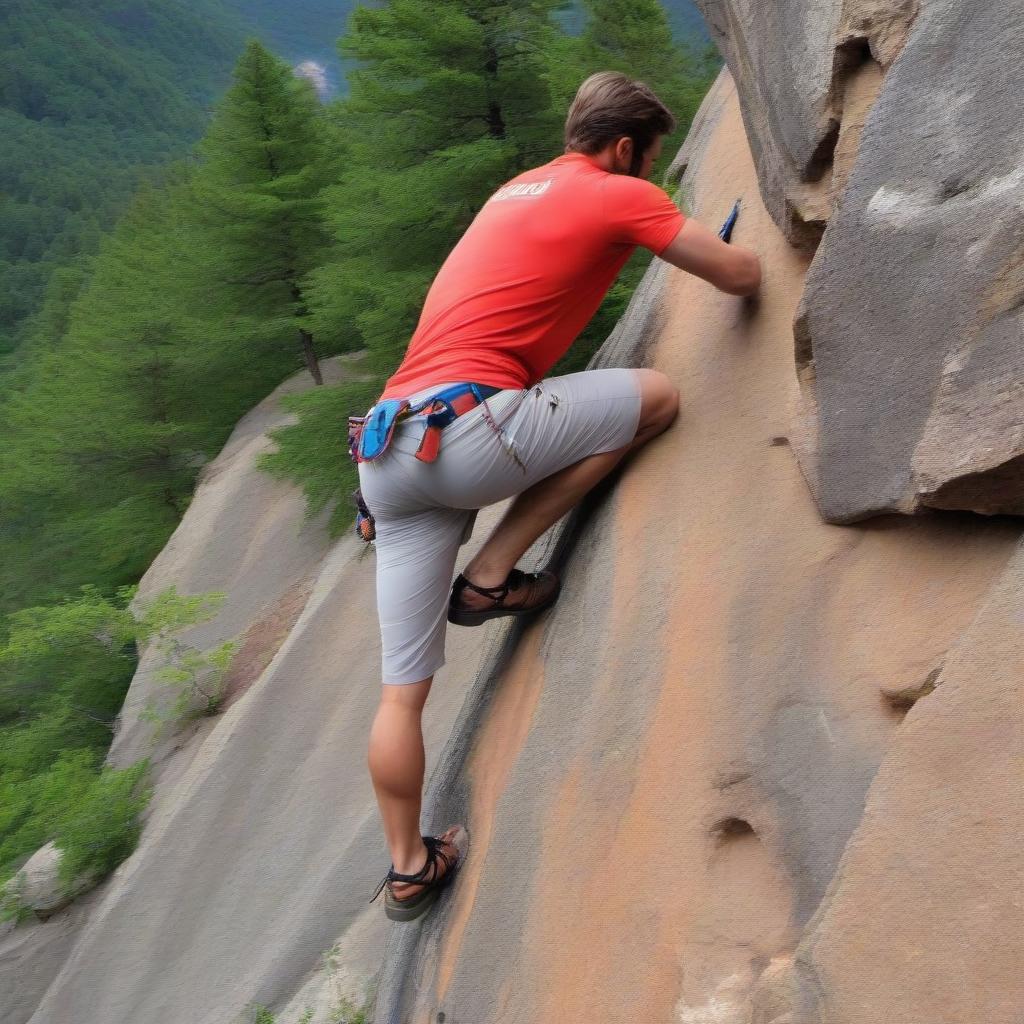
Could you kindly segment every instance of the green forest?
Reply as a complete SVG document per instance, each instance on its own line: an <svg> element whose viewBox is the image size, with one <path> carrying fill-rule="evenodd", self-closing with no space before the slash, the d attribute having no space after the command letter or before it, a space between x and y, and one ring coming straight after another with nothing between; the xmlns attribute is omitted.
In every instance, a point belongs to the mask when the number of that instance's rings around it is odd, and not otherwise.
<svg viewBox="0 0 1024 1024"><path fill-rule="evenodd" d="M229 85L231 69L248 35L261 37L275 54L292 64L312 61L323 68L326 92L343 94L348 89L341 70L354 68L357 59L341 55L334 44L357 0L307 0L286 6L265 0L201 0L190 4L177 0L87 0L72 6L55 0L13 0L0 6L0 136L5 141L0 159L0 368L10 363L11 355L28 336L40 332L31 321L46 299L48 289L66 293L81 281L83 260L96 252L101 236L111 230L141 181L159 178L170 161L183 157L208 125L213 104ZM665 5L678 40L701 48L706 44L699 16L690 0L671 0ZM581 0L570 0L556 14L557 24L574 35L582 32L586 16Z"/></svg>
<svg viewBox="0 0 1024 1024"><path fill-rule="evenodd" d="M583 0L583 23L568 31L563 0L392 0L352 10L336 49L349 70L345 95L323 104L309 84L216 4L89 2L70 7L41 3L4 5L1 93L8 151L0 171L5 361L0 376L0 613L0 882L49 839L64 851L63 873L108 872L132 850L146 799L146 761L119 772L102 765L141 644L167 644L182 694L195 698L197 678L225 669L232 651L194 652L174 647L173 631L212 613L218 596L166 594L146 608L135 607L135 585L185 513L201 468L217 455L237 420L286 377L305 367L319 386L287 400L299 422L279 431L262 467L303 487L310 514L332 506L334 531L351 529L354 474L345 449L345 417L365 410L401 357L434 274L482 204L501 182L560 153L565 110L581 80L595 70L620 69L649 83L679 118L653 179L660 181L718 67L703 45L680 45L658 0ZM614 325L651 258L638 249L590 326L556 372L582 368ZM363 350L364 380L337 386L319 384L322 359ZM218 711L216 693L203 695L197 714ZM227 54L235 64L227 82L219 78Z"/></svg>
<svg viewBox="0 0 1024 1024"><path fill-rule="evenodd" d="M146 171L160 168L202 134L213 103L223 91L244 36L244 25L217 0L172 0L134 5L106 0L87 0L71 5L51 0L15 0L0 6L0 134L4 141L0 172L0 358L14 350L29 331L26 319L41 308L49 285L58 291L72 288L82 272L80 257L96 251L101 235L112 227L127 199ZM54 278L55 268L67 270Z"/></svg>

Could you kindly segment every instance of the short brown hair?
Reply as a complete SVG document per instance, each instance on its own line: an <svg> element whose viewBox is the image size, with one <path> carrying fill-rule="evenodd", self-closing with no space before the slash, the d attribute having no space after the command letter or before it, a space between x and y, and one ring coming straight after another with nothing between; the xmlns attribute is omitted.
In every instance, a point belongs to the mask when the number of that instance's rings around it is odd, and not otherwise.
<svg viewBox="0 0 1024 1024"><path fill-rule="evenodd" d="M638 167L643 154L653 143L658 135L671 133L676 127L676 118L646 84L618 72L606 71L593 74L582 83L569 109L565 126L565 150L593 154L603 149L610 143L623 136L631 137L634 145L634 166Z"/></svg>

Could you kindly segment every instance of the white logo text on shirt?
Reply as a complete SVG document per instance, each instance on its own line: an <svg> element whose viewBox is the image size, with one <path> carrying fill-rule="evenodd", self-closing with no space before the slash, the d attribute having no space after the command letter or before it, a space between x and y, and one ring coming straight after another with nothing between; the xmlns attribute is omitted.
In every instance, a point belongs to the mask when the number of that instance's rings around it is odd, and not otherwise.
<svg viewBox="0 0 1024 1024"><path fill-rule="evenodd" d="M499 201L515 197L532 197L541 195L548 190L553 182L551 178L538 182L522 182L504 186L491 197L491 201Z"/></svg>

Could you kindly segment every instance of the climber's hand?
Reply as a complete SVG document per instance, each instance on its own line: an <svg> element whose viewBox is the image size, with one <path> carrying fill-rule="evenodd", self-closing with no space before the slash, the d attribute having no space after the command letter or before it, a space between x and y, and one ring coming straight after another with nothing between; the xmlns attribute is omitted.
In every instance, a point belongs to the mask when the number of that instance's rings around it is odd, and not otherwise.
<svg viewBox="0 0 1024 1024"><path fill-rule="evenodd" d="M660 258L709 282L719 289L732 295L747 296L756 294L761 282L760 258L751 250L724 242L715 232L688 218L674 240L659 254Z"/></svg>

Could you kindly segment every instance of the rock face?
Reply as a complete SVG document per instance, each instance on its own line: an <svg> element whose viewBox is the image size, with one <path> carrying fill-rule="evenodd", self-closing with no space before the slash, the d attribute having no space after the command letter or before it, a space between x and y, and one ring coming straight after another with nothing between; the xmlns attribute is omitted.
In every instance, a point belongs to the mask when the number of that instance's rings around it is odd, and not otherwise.
<svg viewBox="0 0 1024 1024"><path fill-rule="evenodd" d="M912 512L924 507L1024 514L1024 121L1007 98L1024 92L1024 69L1019 61L1005 62L1000 52L1024 52L1024 11L1018 6L934 1L925 6L900 58L889 72L865 130L856 168L812 267L797 328L801 365L818 412L820 505L829 521L846 522L887 510Z"/></svg>
<svg viewBox="0 0 1024 1024"><path fill-rule="evenodd" d="M849 1018L825 1013L791 960L857 834L878 766L901 733L905 707L937 677L1020 539L1022 524L971 517L908 519L893 515L852 530L822 523L785 441L801 405L790 331L807 264L754 200L747 200L735 240L756 244L767 260L768 277L757 308L657 264L601 358L661 368L682 386L682 417L673 429L639 455L589 522L571 525L576 544L563 597L548 617L509 639L507 661L489 680L486 711L452 739L430 792L434 823L468 820L475 845L452 898L417 930L392 931L376 1010L383 1021L484 1021L671 1020L689 1024L825 1024ZM731 80L723 76L678 163L686 168L681 190L695 217L712 225L723 219L737 191L753 197L756 181ZM1004 958L978 993L966 965L946 964L948 985L973 993L980 1014L1024 996ZM1012 949L1021 910L1010 905L993 926ZM991 899L988 881L965 882L962 901ZM856 921L829 933L839 950L856 939ZM1003 792L1014 784L1004 756L996 759ZM1020 652L1020 634L1007 631L1005 645ZM847 1006L854 996L835 987L835 1004ZM992 743L993 733L977 732L969 742ZM942 917L941 891L929 890Z"/></svg>
<svg viewBox="0 0 1024 1024"><path fill-rule="evenodd" d="M656 260L598 360L601 365L652 365L682 389L681 419L530 553L566 569L560 602L532 624L450 630L447 666L436 677L424 716L428 771L423 830L465 821L473 837L469 857L453 887L420 924L391 926L369 896L389 864L364 754L380 690L372 559L355 538L300 537L301 501L285 489L206 490L151 572L147 586L227 592L223 613L191 638L201 648L238 634L262 638L225 711L159 748L157 795L138 848L102 885L49 918L0 934L0 1024L249 1024L262 1004L279 1024L329 1024L372 996L374 1024L523 1024L624 1020L716 1024L1018 1024L1024 1007L1021 748L1024 663L1024 522L1009 516L884 514L849 526L824 521L819 503L836 492L836 459L861 459L886 480L907 447L843 448L823 407L840 391L818 333L830 274L842 272L837 238L856 249L857 215L888 90L911 70L942 0L928 0L896 62L913 9L899 4L739 4L715 4L712 22L746 77L739 94L728 72L720 76L674 166L688 211L704 224L720 224L738 194L745 201L734 239L761 252L767 274L757 303L730 297ZM814 261L788 209L838 102L827 95L837 44L857 32L880 62L843 81L843 117L822 209L831 220ZM937 386L935 403L914 438L942 438L945 468L961 456L953 434L1003 416L999 389L974 389L976 416ZM114 759L150 752L137 710L154 685L144 664L132 686ZM244 481L251 466L231 445L206 480L228 467ZM866 314L896 298L877 291L860 295ZM784 68L807 71L790 96L779 79ZM767 59L792 31L798 57ZM923 278L941 306L945 277ZM481 514L475 544L502 510ZM880 259L896 236L878 227ZM988 286L1005 299L1009 270ZM280 558L264 538L293 546ZM871 398L849 384L850 405Z"/></svg>
<svg viewBox="0 0 1024 1024"><path fill-rule="evenodd" d="M796 963L804 997L815 1008L809 1019L854 1024L917 1024L920 1020L984 1021L988 1024L1018 1024L1024 1011L1024 993L1019 978L1024 946L1024 847L1020 841L1024 810L1024 724L1021 717L1024 673L1024 549L1022 545L970 628L948 655L934 693L913 706L887 752L871 790L861 822L842 859L830 893L797 950Z"/></svg>
<svg viewBox="0 0 1024 1024"><path fill-rule="evenodd" d="M1024 124L1013 98L1024 92L1024 64L1004 57L1024 51L1024 12L1018 4L970 4L954 0L888 4L850 0L810 4L804 0L768 5L746 0L705 0L701 4L736 77L763 193L776 222L795 243L813 246L828 224L813 264L796 323L797 362L806 406L798 452L825 519L847 524L879 513L961 509L987 514L1024 514Z"/></svg>
<svg viewBox="0 0 1024 1024"><path fill-rule="evenodd" d="M875 70L888 68L901 50L905 35L917 12L918 0L777 0L771 4L758 0L696 0L736 81L741 83L740 100L765 205L780 228L794 244L812 248L820 239L831 211L833 164L843 128L857 121L864 75L875 82ZM839 146L839 174L846 176L851 146Z"/></svg>

